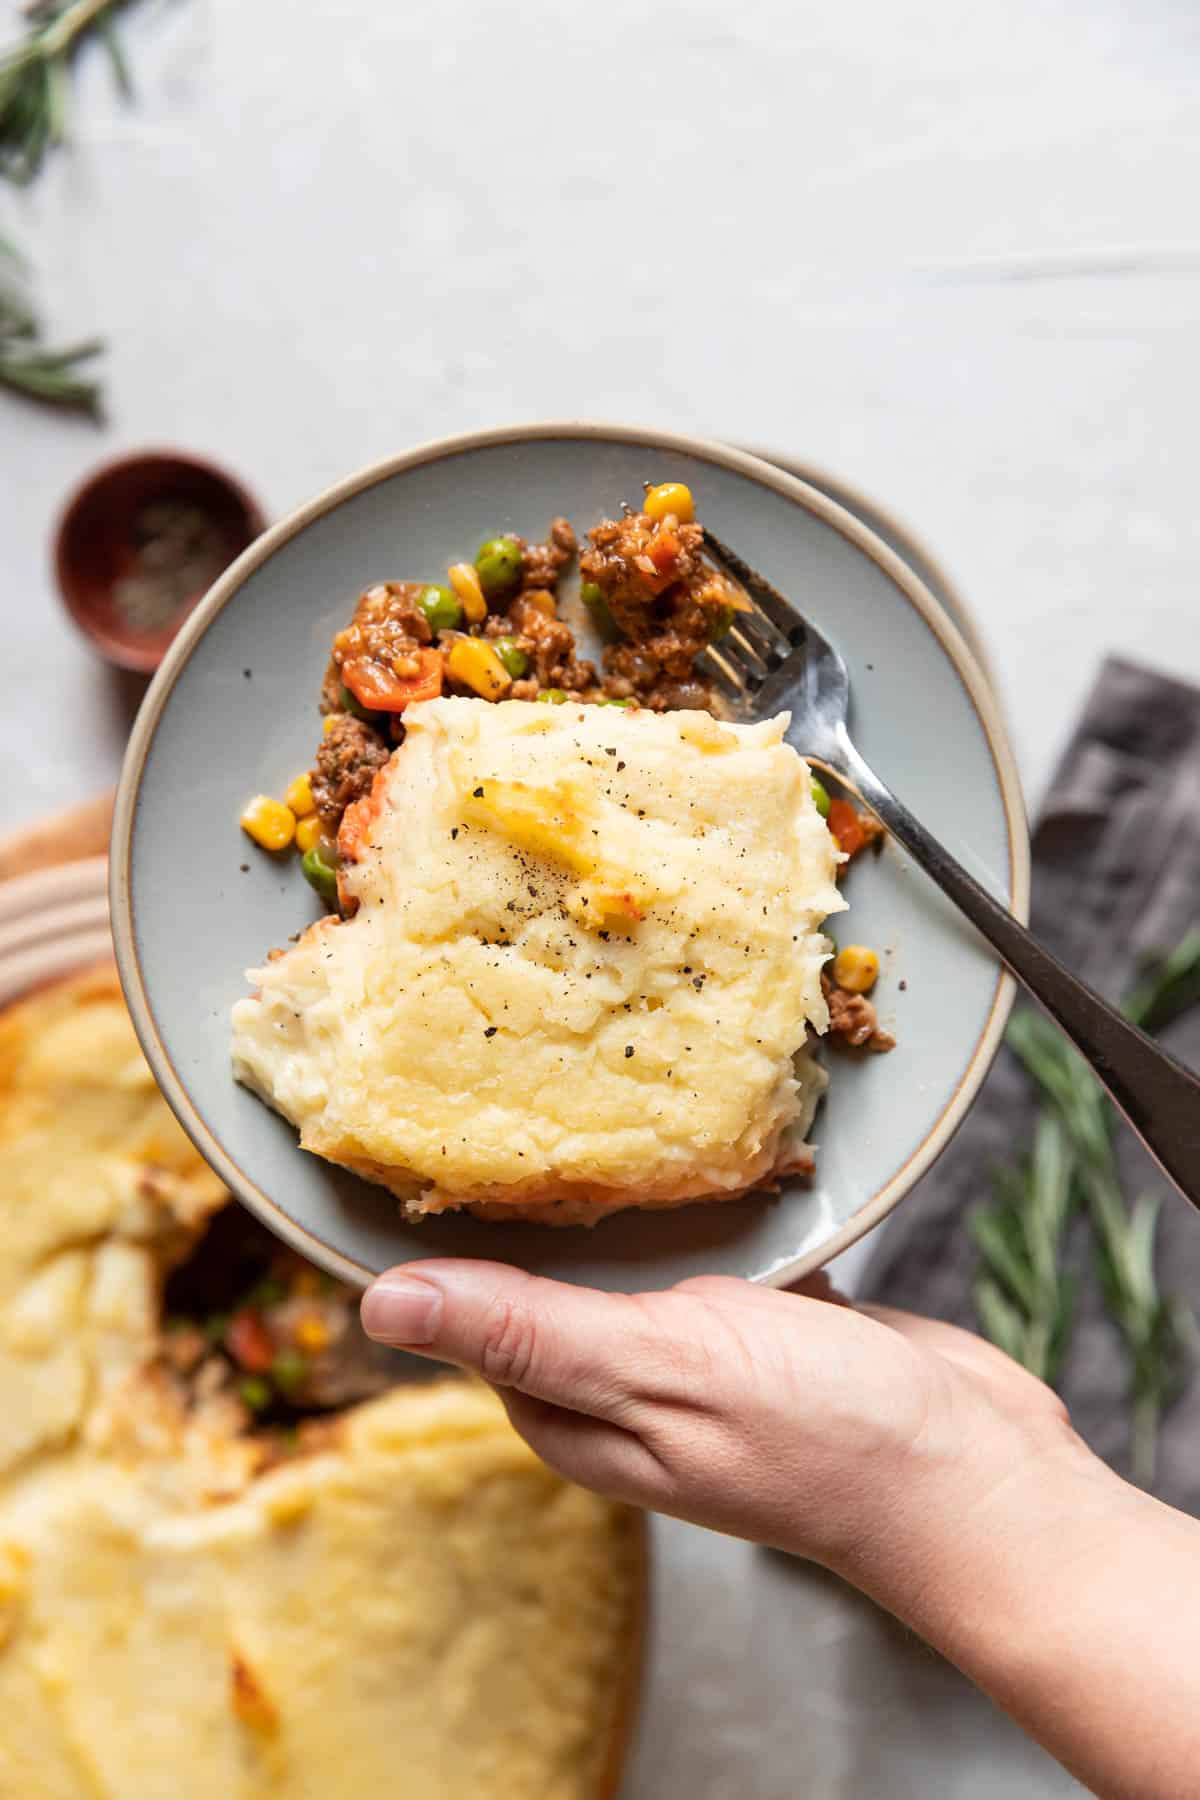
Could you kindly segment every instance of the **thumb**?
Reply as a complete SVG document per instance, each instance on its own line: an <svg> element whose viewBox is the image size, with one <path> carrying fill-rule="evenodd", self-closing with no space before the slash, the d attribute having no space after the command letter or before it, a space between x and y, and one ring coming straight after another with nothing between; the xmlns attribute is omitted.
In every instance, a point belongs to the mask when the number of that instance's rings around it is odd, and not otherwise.
<svg viewBox="0 0 1200 1800"><path fill-rule="evenodd" d="M661 1356L662 1330L655 1330L650 1313L636 1298L553 1282L500 1263L436 1260L407 1265L381 1275L364 1294L361 1313L364 1330L375 1340L476 1371L491 1384L564 1408L628 1426L643 1394L645 1377Z"/></svg>

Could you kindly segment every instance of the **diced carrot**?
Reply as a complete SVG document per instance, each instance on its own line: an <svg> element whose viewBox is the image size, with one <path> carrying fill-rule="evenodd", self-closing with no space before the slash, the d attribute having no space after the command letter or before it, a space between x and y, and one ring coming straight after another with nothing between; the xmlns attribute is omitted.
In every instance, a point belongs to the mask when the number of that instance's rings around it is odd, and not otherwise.
<svg viewBox="0 0 1200 1800"><path fill-rule="evenodd" d="M226 1335L226 1345L231 1355L241 1368L249 1373L261 1374L269 1370L275 1354L275 1346L258 1313L248 1308L235 1313L229 1323Z"/></svg>
<svg viewBox="0 0 1200 1800"><path fill-rule="evenodd" d="M651 538L647 547L647 554L661 576L672 572L680 554L681 543L674 530L664 526L658 529Z"/></svg>
<svg viewBox="0 0 1200 1800"><path fill-rule="evenodd" d="M831 799L827 823L840 849L851 858L864 848L868 840L868 835L856 810L850 803L840 797Z"/></svg>
<svg viewBox="0 0 1200 1800"><path fill-rule="evenodd" d="M382 664L368 658L348 660L341 668L341 679L361 706L371 711L400 713L412 702L435 698L442 693L444 663L441 651L434 649L421 649L415 653L419 668L414 675L399 676Z"/></svg>

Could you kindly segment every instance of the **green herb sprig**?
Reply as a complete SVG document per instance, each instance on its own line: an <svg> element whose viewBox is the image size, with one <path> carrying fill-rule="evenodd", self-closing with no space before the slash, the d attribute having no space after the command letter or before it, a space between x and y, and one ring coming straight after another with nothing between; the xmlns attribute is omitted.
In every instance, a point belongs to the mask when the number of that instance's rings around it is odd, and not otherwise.
<svg viewBox="0 0 1200 1800"><path fill-rule="evenodd" d="M40 171L48 154L65 139L69 107L71 63L82 42L94 36L106 46L117 85L126 96L130 91L129 73L113 28L114 17L129 0L36 0L24 9L29 27L23 39L0 57L0 174L20 185L28 185Z"/></svg>
<svg viewBox="0 0 1200 1800"><path fill-rule="evenodd" d="M91 340L65 348L53 349L42 344L38 321L27 292L24 264L14 246L0 238L0 386L47 404L98 416L101 390L99 383L88 376L85 365L103 348L99 340Z"/></svg>
<svg viewBox="0 0 1200 1800"><path fill-rule="evenodd" d="M66 135L74 57L85 42L95 38L106 48L118 88L126 97L132 93L129 72L114 29L115 16L132 0L30 0L23 10L28 28L19 42L0 54L0 177L21 186L30 184ZM37 318L28 299L23 262L11 244L0 242L0 386L29 399L98 416L101 388L87 367L104 346L94 338L59 350L42 344Z"/></svg>
<svg viewBox="0 0 1200 1800"><path fill-rule="evenodd" d="M1081 1212L1086 1222L1109 1315L1121 1337L1129 1368L1131 1469L1141 1486L1153 1486L1161 1415L1178 1391L1200 1338L1193 1311L1180 1297L1160 1292L1155 1271L1155 1244L1160 1195L1146 1193L1126 1202L1113 1144L1114 1110L1091 1071L1054 1025L1038 1013L1022 1008L1009 1023L1008 1040L1043 1100L1029 1156L1021 1166L997 1172L995 1204L972 1215L970 1228L982 1259L973 1294L984 1333L1041 1378L1054 1383L1069 1341L1078 1276L1068 1262L1070 1221ZM1146 971L1125 1002L1125 1015L1144 1029L1157 1030L1200 999L1200 928L1195 928L1166 960Z"/></svg>

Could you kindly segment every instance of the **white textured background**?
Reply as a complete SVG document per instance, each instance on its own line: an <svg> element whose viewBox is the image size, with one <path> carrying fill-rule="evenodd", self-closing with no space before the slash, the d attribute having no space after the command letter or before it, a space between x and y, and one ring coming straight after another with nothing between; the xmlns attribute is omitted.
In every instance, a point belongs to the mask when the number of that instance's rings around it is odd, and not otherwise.
<svg viewBox="0 0 1200 1800"><path fill-rule="evenodd" d="M33 248L55 330L108 337L109 422L103 431L0 403L0 516L4 681L0 829L85 795L116 775L130 697L60 620L47 568L47 532L63 491L103 454L170 440L231 462L276 515L364 461L441 433L538 415L610 417L722 435L820 461L894 508L928 538L979 613L1034 803L1102 654L1115 648L1200 680L1200 508L1196 507L1200 331L1200 11L1191 0L1009 0L1003 8L932 0L691 0L494 4L487 0L274 0L149 0L124 27L140 91L133 111L113 102L102 62L84 68L75 143L32 197L0 200L0 223ZM627 1800L1042 1796L1070 1786L967 1690L869 1609L783 1560L670 1525L659 1531L661 1599L650 1709Z"/></svg>

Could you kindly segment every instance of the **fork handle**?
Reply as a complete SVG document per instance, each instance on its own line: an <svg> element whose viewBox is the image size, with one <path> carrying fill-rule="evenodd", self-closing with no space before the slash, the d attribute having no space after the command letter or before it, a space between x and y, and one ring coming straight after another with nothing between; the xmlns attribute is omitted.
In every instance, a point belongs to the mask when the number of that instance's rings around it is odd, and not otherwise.
<svg viewBox="0 0 1200 1800"><path fill-rule="evenodd" d="M855 784L864 802L997 951L1003 962L1085 1058L1130 1126L1182 1196L1200 1209L1200 1080L1075 976L1045 948L947 852L870 769L842 729L839 735L844 772Z"/></svg>

